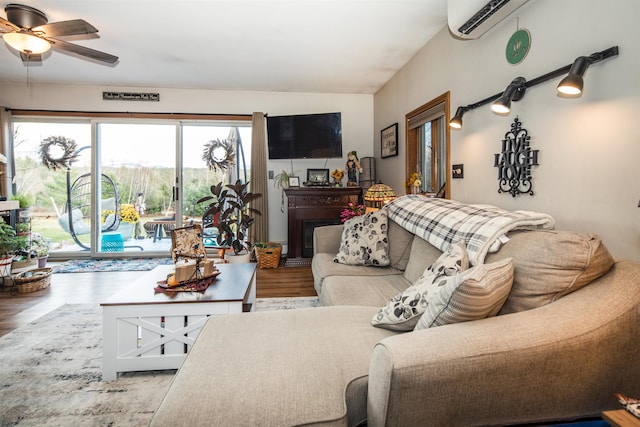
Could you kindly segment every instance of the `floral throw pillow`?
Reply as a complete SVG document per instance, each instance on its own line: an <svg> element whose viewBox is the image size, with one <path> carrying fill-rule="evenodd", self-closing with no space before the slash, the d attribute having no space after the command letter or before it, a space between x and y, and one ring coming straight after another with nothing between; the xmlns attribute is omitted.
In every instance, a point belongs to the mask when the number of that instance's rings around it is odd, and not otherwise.
<svg viewBox="0 0 640 427"><path fill-rule="evenodd" d="M373 316L371 325L396 331L408 331L413 330L425 311L430 301L440 288L447 285L449 281L455 280L457 274L469 268L469 261L464 240L450 244L445 251L423 274L417 281L404 291L395 296Z"/></svg>
<svg viewBox="0 0 640 427"><path fill-rule="evenodd" d="M339 263L353 265L378 266L388 266L390 262L388 254L388 242L387 231L388 215L386 210L379 210L362 216L355 217L345 222L339 251L333 261Z"/></svg>

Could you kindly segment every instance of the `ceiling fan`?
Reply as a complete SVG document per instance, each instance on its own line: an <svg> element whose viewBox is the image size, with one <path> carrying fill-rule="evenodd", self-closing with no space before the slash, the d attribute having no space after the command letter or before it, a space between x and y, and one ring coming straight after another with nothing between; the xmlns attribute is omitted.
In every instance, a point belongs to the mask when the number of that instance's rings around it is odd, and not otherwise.
<svg viewBox="0 0 640 427"><path fill-rule="evenodd" d="M46 15L39 10L26 5L14 4L6 4L5 9L7 19L0 17L0 33L7 44L19 52L23 62L39 62L42 58L42 54L52 47L103 62L113 64L118 61L118 57L96 50L58 39L57 37L72 36L78 36L88 34L94 34L99 31L85 20L78 19L49 23Z"/></svg>

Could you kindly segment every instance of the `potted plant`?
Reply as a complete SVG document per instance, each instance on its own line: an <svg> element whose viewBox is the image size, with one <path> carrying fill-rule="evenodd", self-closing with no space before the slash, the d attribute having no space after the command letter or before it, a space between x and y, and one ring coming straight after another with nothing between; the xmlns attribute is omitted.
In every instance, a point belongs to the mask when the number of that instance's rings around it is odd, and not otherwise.
<svg viewBox="0 0 640 427"><path fill-rule="evenodd" d="M244 184L239 180L234 184L228 184L223 188L221 183L211 187L212 195L200 199L197 203L211 202L203 212L203 227L218 227L217 245L232 248L235 255L245 255L250 258L250 247L247 231L255 220L251 215L261 215L260 211L249 206L251 202L263 196L248 191L249 182Z"/></svg>
<svg viewBox="0 0 640 427"><path fill-rule="evenodd" d="M0 222L0 276L3 277L9 276L11 272L11 267L15 251L21 247L21 239L17 237L16 233L13 227L3 221Z"/></svg>
<svg viewBox="0 0 640 427"><path fill-rule="evenodd" d="M32 249L36 254L38 258L38 268L45 268L50 250L50 242L40 235L34 233L32 241Z"/></svg>
<svg viewBox="0 0 640 427"><path fill-rule="evenodd" d="M19 206L18 217L20 220L25 221L30 217L30 207L33 202L33 197L30 195L21 193L17 193L11 196L11 200L19 201Z"/></svg>
<svg viewBox="0 0 640 427"><path fill-rule="evenodd" d="M285 189L289 187L289 178L295 175L298 171L293 172L289 173L284 170L274 176L274 186L282 188L281 197L281 212L283 213L285 212L284 208L285 196L284 188Z"/></svg>
<svg viewBox="0 0 640 427"><path fill-rule="evenodd" d="M132 235L135 225L140 220L140 216L133 204L123 204L121 207L121 222L117 230L123 237L125 241L130 239Z"/></svg>

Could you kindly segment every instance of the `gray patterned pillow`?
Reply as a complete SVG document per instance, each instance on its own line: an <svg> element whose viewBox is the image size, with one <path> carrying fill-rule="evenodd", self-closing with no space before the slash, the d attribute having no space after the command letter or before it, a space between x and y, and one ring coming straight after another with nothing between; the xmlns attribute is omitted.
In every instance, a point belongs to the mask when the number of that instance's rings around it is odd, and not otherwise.
<svg viewBox="0 0 640 427"><path fill-rule="evenodd" d="M431 266L426 269L421 277L412 285L404 291L395 296L383 307L376 314L372 320L372 325L395 331L409 331L414 329L420 318L425 311L431 299L440 287L446 286L450 280L455 280L457 274L469 268L469 261L464 240L450 244L445 251Z"/></svg>
<svg viewBox="0 0 640 427"><path fill-rule="evenodd" d="M491 264L481 264L458 274L455 279L448 282L445 286L439 287L432 297L424 313L417 324L415 330L455 323L481 319L494 316L499 312L508 297L513 283L514 273L514 264L511 257Z"/></svg>
<svg viewBox="0 0 640 427"><path fill-rule="evenodd" d="M334 258L334 262L351 265L380 266L387 266L391 263L388 254L388 240L387 236L388 216L387 211L383 209L360 216L355 217L345 222L339 252Z"/></svg>

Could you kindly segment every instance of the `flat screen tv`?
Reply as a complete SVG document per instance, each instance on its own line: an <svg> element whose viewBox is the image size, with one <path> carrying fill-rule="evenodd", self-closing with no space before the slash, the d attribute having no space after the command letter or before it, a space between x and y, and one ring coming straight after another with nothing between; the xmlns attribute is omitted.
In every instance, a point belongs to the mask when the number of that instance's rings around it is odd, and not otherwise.
<svg viewBox="0 0 640 427"><path fill-rule="evenodd" d="M280 116L267 116L267 131L269 159L294 159L317 158L342 158L341 112L331 113Z"/></svg>

